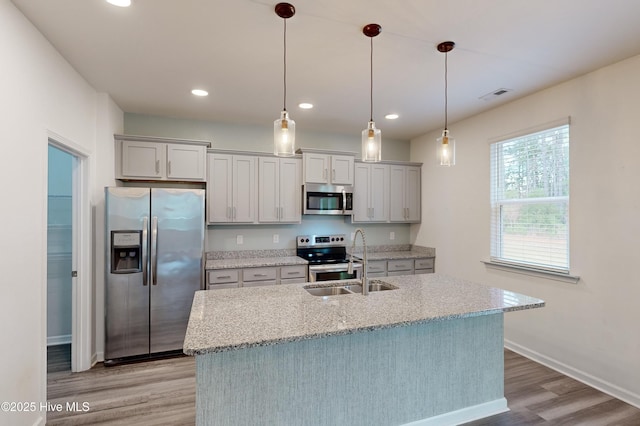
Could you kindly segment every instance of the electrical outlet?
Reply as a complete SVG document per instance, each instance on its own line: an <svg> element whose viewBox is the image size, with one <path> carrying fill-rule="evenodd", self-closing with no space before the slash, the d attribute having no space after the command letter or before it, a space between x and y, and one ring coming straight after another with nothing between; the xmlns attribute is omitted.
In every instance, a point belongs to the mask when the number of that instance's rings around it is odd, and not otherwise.
<svg viewBox="0 0 640 426"><path fill-rule="evenodd" d="M237 245L242 245L243 243L243 235L237 235L236 237L236 241Z"/></svg>
<svg viewBox="0 0 640 426"><path fill-rule="evenodd" d="M279 234L273 234L273 243L279 243Z"/></svg>
<svg viewBox="0 0 640 426"><path fill-rule="evenodd" d="M395 232L391 231L389 235L389 239L391 240L395 240Z"/></svg>

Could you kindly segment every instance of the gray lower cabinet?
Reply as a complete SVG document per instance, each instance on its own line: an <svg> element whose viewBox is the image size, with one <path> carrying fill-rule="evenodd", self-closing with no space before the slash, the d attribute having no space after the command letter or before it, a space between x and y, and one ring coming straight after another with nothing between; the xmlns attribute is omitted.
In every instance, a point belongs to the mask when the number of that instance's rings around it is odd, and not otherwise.
<svg viewBox="0 0 640 426"><path fill-rule="evenodd" d="M290 266L258 267L253 268L210 270L207 271L207 289L212 290L230 288L267 286L271 285L301 283L307 282L307 265L292 265Z"/></svg>

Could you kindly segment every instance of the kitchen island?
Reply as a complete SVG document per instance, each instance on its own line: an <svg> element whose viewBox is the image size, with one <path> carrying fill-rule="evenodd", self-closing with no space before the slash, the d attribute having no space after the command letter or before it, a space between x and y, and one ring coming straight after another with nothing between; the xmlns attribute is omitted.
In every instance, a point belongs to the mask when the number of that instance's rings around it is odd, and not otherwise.
<svg viewBox="0 0 640 426"><path fill-rule="evenodd" d="M383 282L398 288L369 294L345 294L330 296L312 296L301 284L196 292L184 346L185 354L196 356L196 424L366 425L419 424L452 424L494 414L507 409L503 391L503 312L543 307L542 300L437 274L381 278ZM314 286L328 286L347 282L317 282Z"/></svg>

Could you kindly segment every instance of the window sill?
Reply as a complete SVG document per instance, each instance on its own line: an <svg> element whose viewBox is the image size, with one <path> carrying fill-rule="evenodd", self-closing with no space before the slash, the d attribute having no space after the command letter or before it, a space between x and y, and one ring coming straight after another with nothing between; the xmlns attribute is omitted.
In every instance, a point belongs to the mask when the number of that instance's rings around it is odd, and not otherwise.
<svg viewBox="0 0 640 426"><path fill-rule="evenodd" d="M555 280L575 284L580 280L580 277L565 273L550 271L534 268L523 266L504 263L489 261L481 261L489 268L490 268L537 277Z"/></svg>

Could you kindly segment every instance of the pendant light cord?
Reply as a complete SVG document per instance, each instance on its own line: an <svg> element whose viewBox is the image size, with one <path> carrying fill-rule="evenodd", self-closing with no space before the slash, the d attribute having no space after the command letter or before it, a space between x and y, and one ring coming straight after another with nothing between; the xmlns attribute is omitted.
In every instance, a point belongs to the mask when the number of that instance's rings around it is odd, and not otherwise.
<svg viewBox="0 0 640 426"><path fill-rule="evenodd" d="M373 37L370 37L371 48L370 49L370 121L373 121Z"/></svg>
<svg viewBox="0 0 640 426"><path fill-rule="evenodd" d="M444 101L445 107L445 125L444 129L448 131L448 126L447 128L448 122L448 76L447 78L448 72L448 52L445 52L445 74L444 78L445 82L445 103Z"/></svg>
<svg viewBox="0 0 640 426"><path fill-rule="evenodd" d="M286 111L286 93L287 89L286 80L287 67L286 56L287 49L286 40L286 19L283 19L284 23L284 32L283 30L284 38L283 43L284 47L283 64L283 88L284 86L283 95L283 111Z"/></svg>

